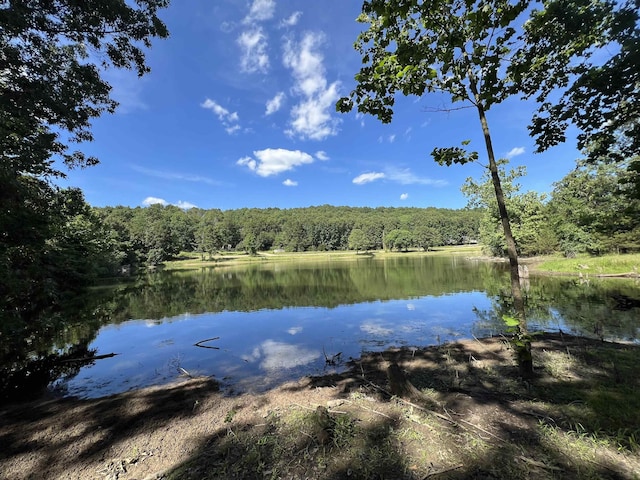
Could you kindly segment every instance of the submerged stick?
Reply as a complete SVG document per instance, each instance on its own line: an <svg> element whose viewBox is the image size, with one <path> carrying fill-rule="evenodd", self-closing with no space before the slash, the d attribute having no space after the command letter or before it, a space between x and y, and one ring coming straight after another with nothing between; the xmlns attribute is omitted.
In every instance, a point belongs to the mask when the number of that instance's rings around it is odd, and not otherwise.
<svg viewBox="0 0 640 480"><path fill-rule="evenodd" d="M114 357L115 356L120 354L114 353L110 353L108 354L98 355L91 357L72 358L59 360L58 363L63 363L82 362L86 362L108 358Z"/></svg>
<svg viewBox="0 0 640 480"><path fill-rule="evenodd" d="M202 348L205 348L218 350L221 348L219 347L210 346L202 345L202 343L217 340L221 337L217 336L219 337L214 337L202 340L195 343L194 346Z"/></svg>

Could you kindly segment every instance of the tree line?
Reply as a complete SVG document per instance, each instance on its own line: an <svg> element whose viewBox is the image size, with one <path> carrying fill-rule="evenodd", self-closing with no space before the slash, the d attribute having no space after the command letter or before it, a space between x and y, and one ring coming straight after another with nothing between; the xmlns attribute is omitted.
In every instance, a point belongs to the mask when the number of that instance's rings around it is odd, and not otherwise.
<svg viewBox="0 0 640 480"><path fill-rule="evenodd" d="M115 207L94 208L93 213L111 241L111 250L120 265L156 265L174 257L180 252L198 252L204 260L221 251L236 251L254 254L260 251L279 250L290 252L318 251L396 249L421 248L426 250L436 246L468 243L477 240L481 213L479 209L395 208L380 207L376 208L336 206L325 205L321 206L289 209L267 208L247 208L228 210L194 208L186 211L176 207L156 204L145 208Z"/></svg>

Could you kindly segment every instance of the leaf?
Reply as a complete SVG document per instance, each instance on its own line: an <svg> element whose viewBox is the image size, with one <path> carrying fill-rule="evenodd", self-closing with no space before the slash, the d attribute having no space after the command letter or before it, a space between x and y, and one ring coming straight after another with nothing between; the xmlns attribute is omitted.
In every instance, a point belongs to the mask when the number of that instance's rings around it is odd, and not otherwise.
<svg viewBox="0 0 640 480"><path fill-rule="evenodd" d="M519 320L516 318L511 316L505 315L504 314L503 319L503 320L507 327L515 327L519 325Z"/></svg>

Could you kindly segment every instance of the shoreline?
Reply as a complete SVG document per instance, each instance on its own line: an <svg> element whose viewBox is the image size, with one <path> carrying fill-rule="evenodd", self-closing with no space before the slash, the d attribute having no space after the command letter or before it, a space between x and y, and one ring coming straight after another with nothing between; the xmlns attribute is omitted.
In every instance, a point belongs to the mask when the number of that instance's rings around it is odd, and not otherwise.
<svg viewBox="0 0 640 480"><path fill-rule="evenodd" d="M462 472L460 478L478 475L518 478L537 470L536 478L580 477L586 474L600 478L632 478L629 472L640 471L640 458L633 454L633 432L640 431L640 420L634 394L639 382L637 359L640 346L606 342L559 333L542 335L534 340L535 379L529 383L520 381L509 342L500 337L467 340L419 349L395 349L365 355L353 361L348 372L287 382L266 392L224 396L210 380L197 378L159 387L152 387L96 399L45 399L0 407L1 471L14 480L33 478L159 479L180 478L263 478L276 471L270 478L371 478L372 468L388 477L425 478L436 470ZM388 375L390 364L396 364L420 393L409 399L387 395L392 389ZM621 404L619 414L589 414L595 406L593 392L630 402L629 406ZM572 433L575 422L599 437L597 444ZM615 436L619 425L624 425L630 436L626 444ZM589 450L589 461L580 459L584 449ZM543 463L543 468L524 460L520 457ZM556 442L550 451L545 444Z"/></svg>

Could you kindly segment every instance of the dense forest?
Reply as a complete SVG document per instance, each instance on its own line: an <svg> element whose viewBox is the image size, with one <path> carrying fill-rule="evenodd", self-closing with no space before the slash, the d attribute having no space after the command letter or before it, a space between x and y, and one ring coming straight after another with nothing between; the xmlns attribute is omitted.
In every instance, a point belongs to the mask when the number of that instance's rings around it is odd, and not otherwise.
<svg viewBox="0 0 640 480"><path fill-rule="evenodd" d="M112 207L93 209L97 220L115 241L113 247L119 259L135 265L145 264L156 265L183 251L194 251L208 257L220 251L243 251L251 254L274 249L292 252L315 251L396 249L421 248L427 250L433 246L468 243L477 240L480 216L480 210L458 210L427 208L361 208L325 206L288 209L242 209L223 211L216 209L204 210L196 208L184 211L174 206L153 205L146 208Z"/></svg>

